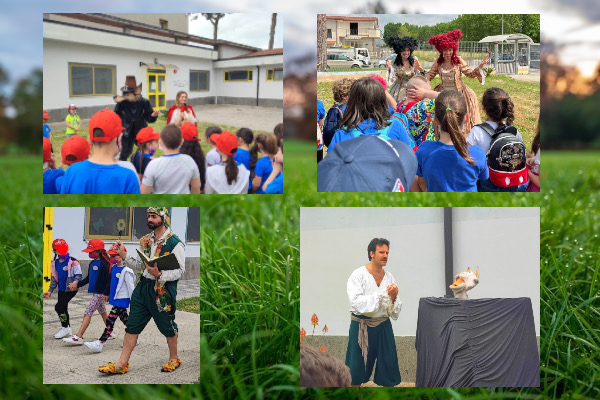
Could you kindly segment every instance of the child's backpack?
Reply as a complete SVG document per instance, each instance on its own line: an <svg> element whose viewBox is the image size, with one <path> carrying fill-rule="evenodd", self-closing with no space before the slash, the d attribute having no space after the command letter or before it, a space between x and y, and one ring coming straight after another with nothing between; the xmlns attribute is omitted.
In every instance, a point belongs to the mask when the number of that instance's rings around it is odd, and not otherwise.
<svg viewBox="0 0 600 400"><path fill-rule="evenodd" d="M325 118L322 133L323 131L323 139L325 146L329 146L334 135L337 130L340 129L340 124L344 114L342 109L343 105L334 105L328 112Z"/></svg>
<svg viewBox="0 0 600 400"><path fill-rule="evenodd" d="M382 129L378 130L378 134L373 136L377 136L388 141L392 139L388 136L388 132L391 126L392 125L388 125L388 126ZM355 138L363 135L363 132L356 128L354 128L348 131L353 135L354 139Z"/></svg>
<svg viewBox="0 0 600 400"><path fill-rule="evenodd" d="M499 126L495 132L488 123L477 124L493 138L486 156L490 179L493 184L500 187L508 187L521 185L528 181L528 172L526 164L526 148L522 141L517 138L517 129L512 126Z"/></svg>

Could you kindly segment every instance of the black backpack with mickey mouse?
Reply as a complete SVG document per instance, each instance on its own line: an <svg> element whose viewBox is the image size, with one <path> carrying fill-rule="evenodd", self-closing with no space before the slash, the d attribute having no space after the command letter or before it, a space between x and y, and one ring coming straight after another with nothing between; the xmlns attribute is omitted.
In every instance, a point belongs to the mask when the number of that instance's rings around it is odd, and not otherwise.
<svg viewBox="0 0 600 400"><path fill-rule="evenodd" d="M528 172L526 164L526 157L527 153L526 148L522 141L517 136L518 130L512 126L500 126L495 130L487 123L476 125L480 127L490 135L492 139L486 156L490 179L493 184L500 187L508 187L521 185L528 181Z"/></svg>

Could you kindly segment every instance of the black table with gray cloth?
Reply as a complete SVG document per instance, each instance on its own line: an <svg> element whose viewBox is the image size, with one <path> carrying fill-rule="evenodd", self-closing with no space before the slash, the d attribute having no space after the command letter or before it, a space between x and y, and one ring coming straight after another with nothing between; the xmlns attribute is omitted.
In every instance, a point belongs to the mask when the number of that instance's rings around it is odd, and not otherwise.
<svg viewBox="0 0 600 400"><path fill-rule="evenodd" d="M539 357L531 302L530 298L496 298L463 300L459 299L429 297L420 299L416 337L417 364L416 387L540 387Z"/></svg>

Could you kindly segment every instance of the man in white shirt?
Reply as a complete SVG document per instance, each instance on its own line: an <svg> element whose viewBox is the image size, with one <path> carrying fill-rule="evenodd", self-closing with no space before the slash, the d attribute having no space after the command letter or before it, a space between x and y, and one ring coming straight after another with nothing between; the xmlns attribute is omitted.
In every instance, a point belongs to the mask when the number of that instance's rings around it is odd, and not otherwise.
<svg viewBox="0 0 600 400"><path fill-rule="evenodd" d="M369 244L367 249L370 263L353 271L347 283L347 291L350 304L351 320L346 358L346 364L350 369L352 377L352 386L358 386L369 381L376 361L377 365L374 378L374 383L380 386L397 386L401 380L395 343L390 317L396 320L401 309L402 302L398 297L398 288L391 273L382 268L387 264L389 252L389 241L382 238L374 238Z"/></svg>

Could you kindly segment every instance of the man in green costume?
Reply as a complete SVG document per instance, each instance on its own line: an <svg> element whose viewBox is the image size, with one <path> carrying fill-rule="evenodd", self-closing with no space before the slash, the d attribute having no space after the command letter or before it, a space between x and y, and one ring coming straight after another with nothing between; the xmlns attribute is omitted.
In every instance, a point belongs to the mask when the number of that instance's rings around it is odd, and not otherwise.
<svg viewBox="0 0 600 400"><path fill-rule="evenodd" d="M128 361L137 342L138 335L142 332L149 320L153 318L161 333L166 337L170 355L169 360L162 368L162 372L173 372L181 363L177 351L177 334L178 330L175 320L177 285L178 280L182 277L185 271L185 251L184 244L169 228L170 221L167 207L150 207L147 211L147 217L148 227L153 231L140 239L140 251L150 258L154 258L172 253L176 256L180 269L159 271L156 265L151 266L138 260L126 252L121 242L117 242L119 254L130 268L142 271L139 282L132 293L130 311L122 352L119 360L99 367L100 372L111 374L120 374L128 372L129 366Z"/></svg>

